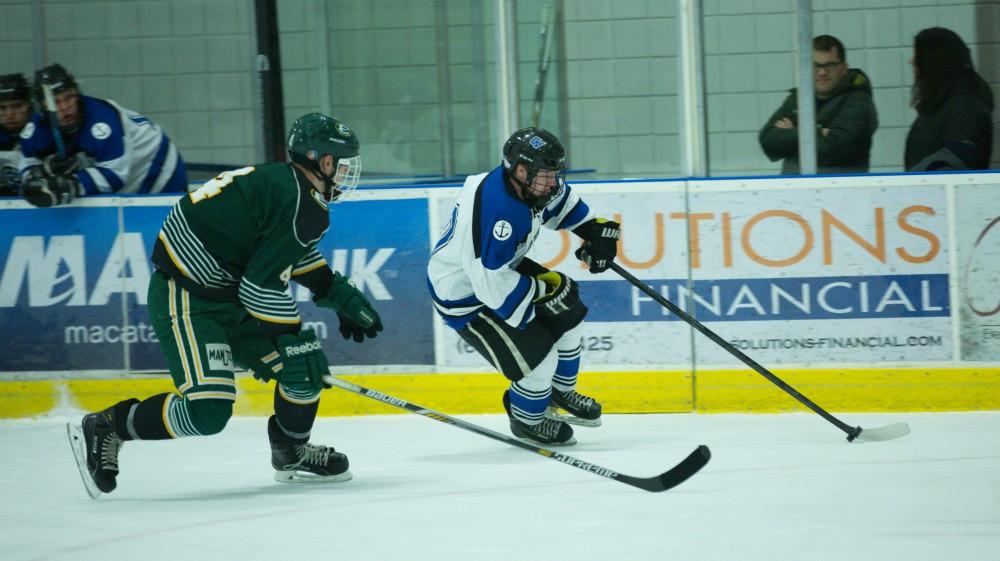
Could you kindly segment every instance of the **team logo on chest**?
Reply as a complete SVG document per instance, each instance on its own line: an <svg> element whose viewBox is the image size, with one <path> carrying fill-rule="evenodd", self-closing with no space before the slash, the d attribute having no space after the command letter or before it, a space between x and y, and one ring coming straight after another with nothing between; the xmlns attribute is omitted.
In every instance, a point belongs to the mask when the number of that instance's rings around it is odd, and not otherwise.
<svg viewBox="0 0 1000 561"><path fill-rule="evenodd" d="M513 232L512 224L505 220L499 220L494 224L492 232L495 239L499 241L505 241L510 238Z"/></svg>

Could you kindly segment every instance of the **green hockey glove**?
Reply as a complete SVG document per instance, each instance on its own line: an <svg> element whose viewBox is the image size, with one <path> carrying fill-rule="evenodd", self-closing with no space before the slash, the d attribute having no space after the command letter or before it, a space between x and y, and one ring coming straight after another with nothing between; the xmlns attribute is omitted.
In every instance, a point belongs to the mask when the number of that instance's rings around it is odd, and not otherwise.
<svg viewBox="0 0 1000 561"><path fill-rule="evenodd" d="M321 297L314 297L314 302L319 306L335 310L341 318L345 318L367 332L376 333L383 329L380 317L364 295L350 283L347 277L335 272L333 280L327 293ZM342 320L341 333L345 331ZM375 337L371 333L368 337ZM350 334L345 334L346 339Z"/></svg>
<svg viewBox="0 0 1000 561"><path fill-rule="evenodd" d="M275 376L284 385L293 388L306 388L317 390L329 387L324 382L322 377L329 373L327 359L312 329L303 329L298 335L292 334L283 334L278 337L276 343L281 359L281 368Z"/></svg>

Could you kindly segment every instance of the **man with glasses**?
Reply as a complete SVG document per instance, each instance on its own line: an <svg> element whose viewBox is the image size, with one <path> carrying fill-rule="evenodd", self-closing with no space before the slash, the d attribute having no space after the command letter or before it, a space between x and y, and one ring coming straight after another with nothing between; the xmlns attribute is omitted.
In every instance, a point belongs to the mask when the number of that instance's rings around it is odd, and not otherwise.
<svg viewBox="0 0 1000 561"><path fill-rule="evenodd" d="M813 40L813 67L814 75L817 166L818 173L864 173L868 171L872 138L878 124L870 80L862 70L848 67L844 47L838 39L829 35L820 35ZM782 105L770 118L759 133L759 141L764 152L771 161L783 160L782 174L800 174L798 147L797 89L792 89Z"/></svg>

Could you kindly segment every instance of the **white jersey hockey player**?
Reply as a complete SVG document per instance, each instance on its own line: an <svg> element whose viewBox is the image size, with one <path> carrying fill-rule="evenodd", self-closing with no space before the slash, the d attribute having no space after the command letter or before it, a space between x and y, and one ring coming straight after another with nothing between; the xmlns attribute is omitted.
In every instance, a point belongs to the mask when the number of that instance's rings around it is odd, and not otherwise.
<svg viewBox="0 0 1000 561"><path fill-rule="evenodd" d="M24 156L20 169L24 198L35 205L44 207L69 203L76 197L88 194L152 194L185 192L189 189L185 165L177 148L158 125L146 117L107 100L81 95L75 79L60 64L54 64L35 72L35 98L42 107L46 106L43 87L51 90L51 102L55 105L58 123L52 123L47 115L37 114L21 133L21 143Z"/></svg>
<svg viewBox="0 0 1000 561"><path fill-rule="evenodd" d="M428 281L435 308L449 327L512 382L503 397L513 435L545 444L575 444L570 423L593 427L600 424L601 404L575 390L581 355L580 326L588 310L579 298L578 285L566 275L546 269L526 256L543 226L551 230L569 229L586 241L576 256L589 264L591 273L604 272L616 256L620 229L616 222L595 218L587 204L565 182L565 151L557 138L545 129L529 128L516 131L504 144L502 165L489 172L466 178L450 220L434 248L428 267ZM557 407L569 412L569 416L554 413Z"/></svg>

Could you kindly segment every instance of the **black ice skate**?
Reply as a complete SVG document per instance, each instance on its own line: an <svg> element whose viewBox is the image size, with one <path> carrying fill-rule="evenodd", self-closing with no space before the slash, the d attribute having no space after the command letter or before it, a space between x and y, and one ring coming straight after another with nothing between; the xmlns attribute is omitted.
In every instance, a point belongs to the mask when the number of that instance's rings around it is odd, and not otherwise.
<svg viewBox="0 0 1000 561"><path fill-rule="evenodd" d="M584 395L574 390L563 392L553 387L551 395L550 404L545 414L547 418L561 421L579 426L596 427L601 425L602 406L592 398ZM569 415L560 414L559 409L566 411Z"/></svg>
<svg viewBox="0 0 1000 561"><path fill-rule="evenodd" d="M575 444L576 440L573 435L573 429L566 422L545 418L540 424L530 425L512 417L510 421L511 432L517 437L530 440L544 445L561 446L567 446Z"/></svg>
<svg viewBox="0 0 1000 561"><path fill-rule="evenodd" d="M349 463L347 456L338 452L332 447L315 445L308 442L300 443L290 442L288 438L281 434L272 417L269 427L269 437L272 453L272 465L276 471L274 477L276 481L287 483L337 482L350 480L354 476L348 471Z"/></svg>
<svg viewBox="0 0 1000 561"><path fill-rule="evenodd" d="M511 412L510 397L510 391L506 390L502 396L503 406L508 415L512 434L520 438L530 440L537 443L558 446L563 445L568 446L576 443L572 428L563 421L556 419L543 419L541 423L533 425L528 424L515 418Z"/></svg>
<svg viewBox="0 0 1000 561"><path fill-rule="evenodd" d="M100 412L86 415L78 422L72 421L67 424L67 433L72 450L87 493L94 500L102 493L111 493L116 487L116 477L119 472L118 463L118 455L123 441L115 432L114 407Z"/></svg>

